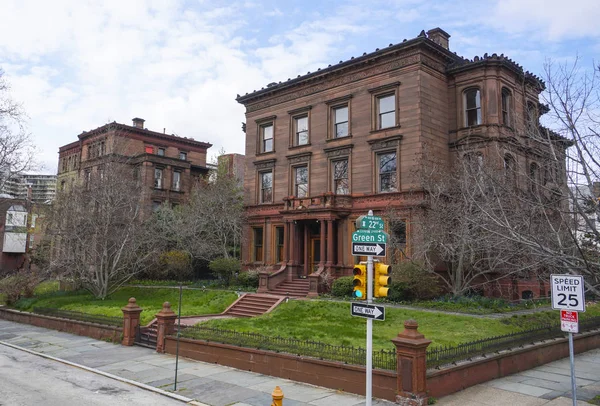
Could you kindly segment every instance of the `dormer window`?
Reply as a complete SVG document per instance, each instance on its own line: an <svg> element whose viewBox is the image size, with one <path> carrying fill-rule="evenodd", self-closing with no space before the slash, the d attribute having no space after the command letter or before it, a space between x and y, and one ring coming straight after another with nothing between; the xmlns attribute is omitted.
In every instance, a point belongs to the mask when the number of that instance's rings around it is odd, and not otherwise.
<svg viewBox="0 0 600 406"><path fill-rule="evenodd" d="M464 94L465 116L465 125L467 127L480 125L482 124L481 105L480 90L476 88L465 90Z"/></svg>

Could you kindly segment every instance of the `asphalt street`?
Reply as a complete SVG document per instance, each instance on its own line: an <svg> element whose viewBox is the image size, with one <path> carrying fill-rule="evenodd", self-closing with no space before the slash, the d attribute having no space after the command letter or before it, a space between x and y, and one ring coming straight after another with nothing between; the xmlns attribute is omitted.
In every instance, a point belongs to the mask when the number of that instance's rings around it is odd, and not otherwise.
<svg viewBox="0 0 600 406"><path fill-rule="evenodd" d="M50 360L5 346L0 345L0 405L5 406L36 405L79 406L83 404L88 405L112 405L116 406L147 405L181 406L183 403L152 392L56 361Z"/></svg>

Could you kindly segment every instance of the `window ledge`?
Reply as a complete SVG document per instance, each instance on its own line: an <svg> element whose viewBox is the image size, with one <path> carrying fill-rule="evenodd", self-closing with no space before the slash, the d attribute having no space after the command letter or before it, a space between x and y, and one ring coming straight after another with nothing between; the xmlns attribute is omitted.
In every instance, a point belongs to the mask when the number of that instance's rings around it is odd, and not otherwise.
<svg viewBox="0 0 600 406"><path fill-rule="evenodd" d="M169 190L174 193L182 194L186 193L181 190L178 190L173 189Z"/></svg>
<svg viewBox="0 0 600 406"><path fill-rule="evenodd" d="M291 146L287 149L300 149L306 147L310 147L311 145L310 141L309 143L306 144L296 145Z"/></svg>
<svg viewBox="0 0 600 406"><path fill-rule="evenodd" d="M326 142L333 142L346 140L352 138L352 134L351 133L345 136L341 137L330 138L326 139Z"/></svg>
<svg viewBox="0 0 600 406"><path fill-rule="evenodd" d="M372 130L371 129L370 134L382 133L383 132L396 130L401 128L401 125L395 125L397 126L388 127L381 129Z"/></svg>
<svg viewBox="0 0 600 406"><path fill-rule="evenodd" d="M271 150L273 151L261 152L256 153L257 158L259 156L263 156L273 154L275 154L275 150Z"/></svg>

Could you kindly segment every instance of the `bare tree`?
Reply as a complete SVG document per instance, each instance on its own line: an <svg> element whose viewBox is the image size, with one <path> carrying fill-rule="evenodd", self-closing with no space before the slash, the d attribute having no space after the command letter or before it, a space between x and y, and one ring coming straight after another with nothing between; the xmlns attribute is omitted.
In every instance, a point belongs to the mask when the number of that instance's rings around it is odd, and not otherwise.
<svg viewBox="0 0 600 406"><path fill-rule="evenodd" d="M239 180L227 172L226 164L222 163L208 179L200 181L193 189L189 201L174 208L167 205L161 206L154 214L150 227L163 243L162 251L176 250L188 253L193 259L209 261L217 257L238 257L241 242L243 214L242 190Z"/></svg>
<svg viewBox="0 0 600 406"><path fill-rule="evenodd" d="M420 175L425 194L425 205L414 224L421 238L415 249L413 258L424 260L429 271L439 270L438 275L448 291L455 295L460 295L472 289L478 289L483 285L511 275L523 274L533 265L524 260L524 249L521 245L503 237L488 217L487 212L495 212L498 204L503 204L510 199L511 184L507 184L502 170L496 167L490 162L484 162L482 154L470 153L463 156L452 169L448 170L446 166L433 163L421 169ZM494 186L502 189L502 193L492 197Z"/></svg>
<svg viewBox="0 0 600 406"><path fill-rule="evenodd" d="M60 194L54 204L49 229L54 238L54 250L51 261L51 268L61 275L71 278L98 298L105 298L133 277L147 269L158 258L154 243L156 236L149 236L142 220L142 209L140 205L142 193L142 187L134 178L131 166L126 163L114 159L105 163L94 172Z"/></svg>
<svg viewBox="0 0 600 406"><path fill-rule="evenodd" d="M0 189L12 176L26 171L32 169L34 161L34 147L31 141L30 136L25 129L25 120L26 116L21 105L12 99L9 92L10 88L4 76L4 72L0 69Z"/></svg>

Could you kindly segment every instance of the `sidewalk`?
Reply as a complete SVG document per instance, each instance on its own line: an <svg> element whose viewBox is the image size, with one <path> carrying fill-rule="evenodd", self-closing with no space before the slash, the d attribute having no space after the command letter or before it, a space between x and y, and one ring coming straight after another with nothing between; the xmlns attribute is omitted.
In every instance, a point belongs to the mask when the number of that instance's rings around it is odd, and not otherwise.
<svg viewBox="0 0 600 406"><path fill-rule="evenodd" d="M126 347L93 339L19 323L0 320L0 341L48 355L168 391L172 391L175 371L175 357L171 355L159 354L151 349L140 347ZM279 385L285 395L284 406L356 406L365 404L364 397L265 375L243 371L228 367L180 358L179 363L177 394L191 398L212 406L262 406L272 404L271 392ZM391 406L392 402L373 399L373 406Z"/></svg>
<svg viewBox="0 0 600 406"><path fill-rule="evenodd" d="M570 361L568 357L536 368L478 385L452 395L440 399L436 405L443 406L511 406L515 405L524 406L536 406L540 405L555 406L572 406L570 371ZM591 406L586 401L600 395L600 349L589 351L575 356L575 367L578 405L584 405Z"/></svg>

